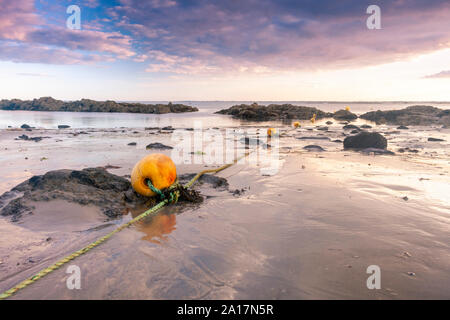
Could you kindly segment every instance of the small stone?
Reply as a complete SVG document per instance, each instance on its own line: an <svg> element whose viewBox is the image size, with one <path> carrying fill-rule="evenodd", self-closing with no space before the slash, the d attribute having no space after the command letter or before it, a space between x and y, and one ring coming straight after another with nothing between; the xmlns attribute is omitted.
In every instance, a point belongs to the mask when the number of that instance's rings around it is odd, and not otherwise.
<svg viewBox="0 0 450 320"><path fill-rule="evenodd" d="M148 145L147 144L146 149L173 149L173 147L164 145L165 144L157 143L153 143Z"/></svg>
<svg viewBox="0 0 450 320"><path fill-rule="evenodd" d="M402 198L404 201L408 201L410 199L406 196Z"/></svg>
<svg viewBox="0 0 450 320"><path fill-rule="evenodd" d="M428 141L433 142L441 142L445 141L444 139L434 138L430 137L429 139L428 137Z"/></svg>
<svg viewBox="0 0 450 320"><path fill-rule="evenodd" d="M410 276L414 276L417 275L413 272L408 272L406 273Z"/></svg>
<svg viewBox="0 0 450 320"><path fill-rule="evenodd" d="M302 148L309 151L322 152L326 150L320 146L316 145L308 145Z"/></svg>

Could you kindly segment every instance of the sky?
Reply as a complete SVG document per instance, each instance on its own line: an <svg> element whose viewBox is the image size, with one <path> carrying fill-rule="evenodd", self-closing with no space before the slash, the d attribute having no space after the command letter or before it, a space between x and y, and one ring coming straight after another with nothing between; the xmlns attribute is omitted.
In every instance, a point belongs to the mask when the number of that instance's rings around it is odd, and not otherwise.
<svg viewBox="0 0 450 320"><path fill-rule="evenodd" d="M65 100L88 98L97 100L158 101L207 100L248 101L450 101L450 1L446 0L245 0L120 0L113 1L93 0L68 1L25 0L0 0L0 99L30 99L47 96ZM66 9L72 4L80 8L81 30L68 29L66 22L71 15ZM380 7L380 29L369 29L366 24L374 12L366 13L370 4Z"/></svg>

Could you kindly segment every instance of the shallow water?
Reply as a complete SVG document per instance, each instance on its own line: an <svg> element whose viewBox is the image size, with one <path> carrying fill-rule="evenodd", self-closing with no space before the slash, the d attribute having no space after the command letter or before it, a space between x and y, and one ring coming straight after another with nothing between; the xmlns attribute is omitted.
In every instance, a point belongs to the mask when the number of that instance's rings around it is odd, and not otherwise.
<svg viewBox="0 0 450 320"><path fill-rule="evenodd" d="M248 122L235 120L228 116L217 115L213 115L213 112L230 107L237 104L254 103L246 101L226 102L216 101L206 102L196 101L179 101L182 103L199 108L199 112L190 113L157 115L147 114L119 113L90 113L68 112L45 112L23 111L8 111L0 110L0 129L10 127L19 127L23 124L27 124L33 127L50 129L59 127L58 125L69 125L73 128L110 128L131 127L135 128L172 126L178 128L187 128L194 127L199 120L206 127L221 127L244 126L248 125ZM372 103L360 102L313 102L291 101L282 102L272 101L261 101L257 103L264 105L290 103L296 105L315 107L328 112L333 112L348 106L357 114L370 111L381 110L401 109L411 105L423 104L430 105L445 109L450 108L450 103L444 102L376 102ZM143 103L159 103L155 102L147 101Z"/></svg>

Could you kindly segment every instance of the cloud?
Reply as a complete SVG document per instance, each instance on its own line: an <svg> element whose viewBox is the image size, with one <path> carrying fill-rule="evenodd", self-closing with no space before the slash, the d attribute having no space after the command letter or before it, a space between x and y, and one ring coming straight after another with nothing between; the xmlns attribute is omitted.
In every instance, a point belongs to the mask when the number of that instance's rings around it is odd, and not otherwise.
<svg viewBox="0 0 450 320"><path fill-rule="evenodd" d="M450 70L446 70L448 71L442 71L438 73L426 76L423 78L450 78Z"/></svg>
<svg viewBox="0 0 450 320"><path fill-rule="evenodd" d="M82 6L85 7L92 8L96 8L100 5L99 0L85 0L82 2Z"/></svg>
<svg viewBox="0 0 450 320"><path fill-rule="evenodd" d="M51 77L53 76L43 73L32 73L24 72L22 73L16 73L16 75L22 76L39 77Z"/></svg>
<svg viewBox="0 0 450 320"><path fill-rule="evenodd" d="M48 51L56 63L79 61L87 64L102 58L106 61L121 59L137 62L145 62L146 71L179 74L276 73L303 70L315 70L349 68L381 64L405 59L450 47L450 3L446 0L375 0L370 3L381 6L382 30L367 30L366 25L368 3L358 0L331 1L327 0L258 0L236 1L176 0L118 0L113 4L108 5L95 0L86 0L81 3L87 7L82 10L82 30L68 30L63 25L48 22L64 18L63 10L47 8L46 12L39 12L32 0L20 0L14 1L0 0L0 40L14 41L16 45L24 47L24 54L17 48L2 48L2 59L35 61L41 59L47 63L53 62L42 54ZM56 56L70 51L67 58ZM7 56L8 52L13 52L19 56ZM35 46L36 54L30 53Z"/></svg>
<svg viewBox="0 0 450 320"><path fill-rule="evenodd" d="M109 53L114 54L120 58L124 58L133 56L136 54L130 49L131 43L131 39L129 36L125 36L118 32L106 32L91 30L72 30L61 27L52 27L54 28L38 29L28 33L25 39L26 42L33 43L57 46L73 50L83 50Z"/></svg>
<svg viewBox="0 0 450 320"><path fill-rule="evenodd" d="M22 40L31 29L32 29L33 25L39 24L41 20L38 14L34 10L34 6L33 1L27 0L17 0L13 1L5 0L0 0L0 39L17 40Z"/></svg>
<svg viewBox="0 0 450 320"><path fill-rule="evenodd" d="M113 61L113 57L105 57L104 55L83 53L63 48L56 48L48 46L24 43L6 42L0 42L0 60L21 63L21 62L34 63L41 63L61 65L88 64L104 61Z"/></svg>
<svg viewBox="0 0 450 320"><path fill-rule="evenodd" d="M86 30L71 30L65 27L65 24L59 25L47 23L43 14L39 15L32 0L20 0L14 1L0 0L0 42L2 46L0 50L0 59L9 61L57 64L82 64L103 61L112 61L116 59L128 59L136 55L132 48L132 38L117 31L99 31L97 24L92 27L87 23L85 24ZM98 1L86 1L82 3L92 8L98 6Z"/></svg>
<svg viewBox="0 0 450 320"><path fill-rule="evenodd" d="M431 0L391 1L378 1L382 11L382 30L368 30L366 26L366 4L358 0L329 1L317 0L295 1L281 0L277 1L261 0L211 2L207 1L179 1L176 6L155 8L151 3L134 0L122 0L120 6L111 8L112 16L125 18L129 23L120 26L134 34L143 54L159 51L177 60L165 61L153 55L154 62L146 69L150 72L170 72L179 74L221 72L237 72L241 70L265 70L276 72L300 70L315 70L369 66L406 59L422 54L450 47L450 4L446 1Z"/></svg>

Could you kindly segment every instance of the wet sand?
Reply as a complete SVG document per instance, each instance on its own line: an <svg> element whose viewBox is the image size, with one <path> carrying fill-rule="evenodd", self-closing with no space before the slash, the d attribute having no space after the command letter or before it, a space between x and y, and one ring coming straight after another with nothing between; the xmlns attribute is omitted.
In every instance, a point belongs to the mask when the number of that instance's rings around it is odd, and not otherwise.
<svg viewBox="0 0 450 320"><path fill-rule="evenodd" d="M279 141L280 169L273 175L261 175L260 167L252 163L239 164L219 174L228 180L229 189L214 189L204 185L198 187L207 198L203 204L163 208L159 216L122 231L100 247L72 261L81 268L82 290L67 290L65 267L15 295L14 299L329 299L450 299L450 205L449 156L450 130L437 128L415 128L395 134L396 127L372 125L377 132L388 132L389 149L397 152L395 156L381 155L377 156L342 150L342 144L332 140L344 138L341 124L334 121L327 132L316 129L325 124L319 121L316 126L304 123L300 130L287 132ZM2 154L0 161L0 194L34 175L57 169L77 169L111 165L110 173L128 175L136 161L149 152L144 146L152 142L174 145L170 133L151 134L142 128L85 130L88 134L72 135L82 130L0 130ZM34 215L25 216L17 223L10 222L8 218L0 217L0 291L4 290L132 218L132 213L115 220L108 220L95 208L57 202L38 204ZM368 290L366 268L371 265L379 265L381 270L381 290ZM197 172L206 166L199 164L177 164L179 174ZM24 133L30 136L49 136L40 142L13 140ZM311 144L321 145L326 152L308 152L302 148ZM419 153L398 153L396 149L405 147L419 149ZM447 140L439 143L426 141L430 136ZM310 136L328 139L300 140L296 138ZM235 189L245 189L241 195L232 195ZM289 128L278 124L281 133ZM137 146L126 146L131 142L137 142ZM267 127L266 122L257 127Z"/></svg>

